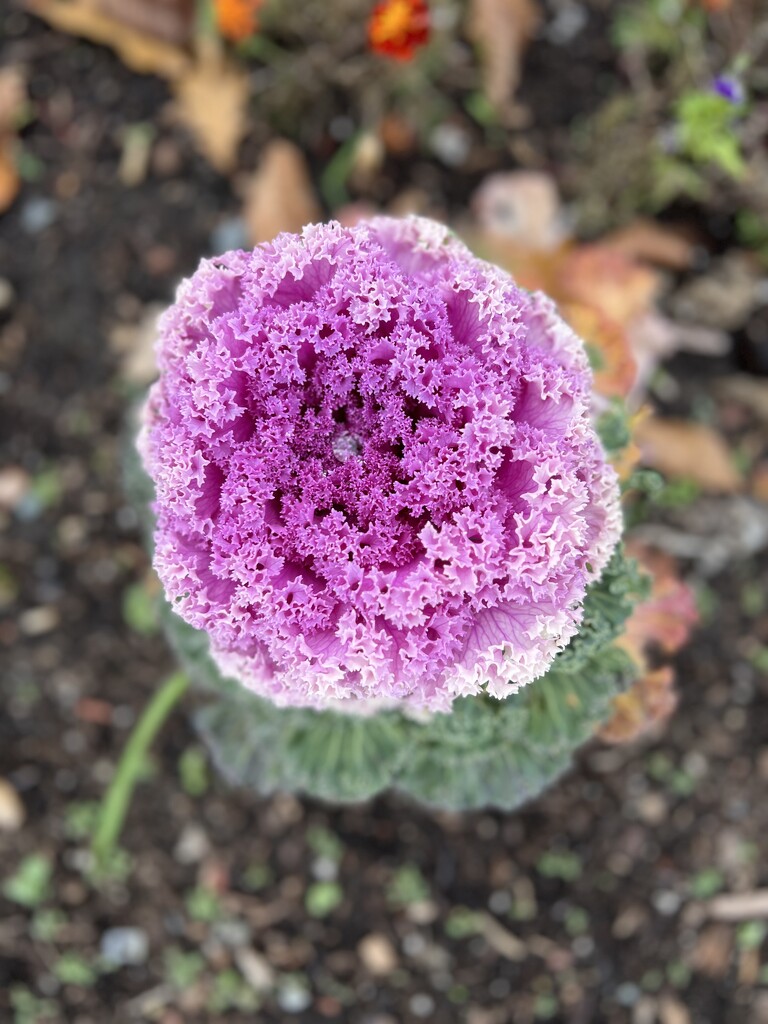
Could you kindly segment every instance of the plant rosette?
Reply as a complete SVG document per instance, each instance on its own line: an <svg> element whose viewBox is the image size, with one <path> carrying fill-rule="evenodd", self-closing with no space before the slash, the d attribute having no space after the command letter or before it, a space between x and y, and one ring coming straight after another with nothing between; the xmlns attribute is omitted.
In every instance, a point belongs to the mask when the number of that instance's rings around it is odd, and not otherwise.
<svg viewBox="0 0 768 1024"><path fill-rule="evenodd" d="M197 724L227 777L262 792L288 788L335 801L359 801L392 786L432 805L457 809L489 805L510 809L537 794L567 768L576 749L610 717L614 700L637 676L636 662L616 643L645 583L621 548L620 486L595 426L592 374L584 345L543 294L526 292L505 272L475 257L448 229L424 218L380 218L345 229L335 222L203 262L159 322L158 379L144 402L130 488L139 507L150 512L155 566L168 600L163 619L172 644L191 677L219 697L197 712Z"/></svg>

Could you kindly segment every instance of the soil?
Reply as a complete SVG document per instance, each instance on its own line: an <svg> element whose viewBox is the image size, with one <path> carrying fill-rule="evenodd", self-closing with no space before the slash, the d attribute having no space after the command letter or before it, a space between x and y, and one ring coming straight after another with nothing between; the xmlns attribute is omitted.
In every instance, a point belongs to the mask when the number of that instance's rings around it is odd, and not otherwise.
<svg viewBox="0 0 768 1024"><path fill-rule="evenodd" d="M0 272L16 295L0 316L0 432L3 466L22 471L30 485L13 509L0 511L0 646L3 662L0 773L21 795L27 819L22 829L0 832L0 880L8 880L31 855L43 853L55 869L35 909L0 897L0 1021L36 1022L337 1021L353 1024L496 1024L552 1021L567 1024L759 1024L768 1020L765 930L757 915L732 924L713 920L706 898L718 890L750 893L768 885L768 674L753 652L768 642L765 552L734 562L702 585L710 617L677 662L680 708L662 733L624 748L592 745L561 784L518 814L436 815L389 795L364 807L334 808L286 794L264 799L229 790L207 767L184 709L164 728L130 810L122 844L129 857L98 880L89 871L86 822L139 713L173 664L160 636L133 628L124 600L149 571L135 516L121 491L121 434L129 393L108 338L116 322L135 323L148 303L170 301L177 280L215 247L224 223L239 213L238 197L161 115L169 94L161 80L131 74L106 50L58 34L16 11L4 13L8 60L26 63L37 116L23 136L41 171L0 222ZM736 370L736 355L715 362L689 358L673 366L679 412L700 411L703 401L734 438L767 439L746 409L716 400L713 380ZM127 189L117 176L124 128L139 123L154 125L158 140L146 180ZM136 928L148 946L129 963L109 969L100 954L108 928ZM426 156L422 160L447 209L466 199L472 184ZM542 41L530 57L567 96L568 84ZM552 132L553 158L579 102L571 99ZM548 106L552 125L553 94L532 85L525 101Z"/></svg>

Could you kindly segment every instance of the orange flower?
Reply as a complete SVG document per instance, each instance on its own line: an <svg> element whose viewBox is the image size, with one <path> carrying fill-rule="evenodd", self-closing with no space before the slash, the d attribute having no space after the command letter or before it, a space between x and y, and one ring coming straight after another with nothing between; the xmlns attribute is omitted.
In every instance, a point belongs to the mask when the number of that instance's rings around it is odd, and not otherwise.
<svg viewBox="0 0 768 1024"><path fill-rule="evenodd" d="M406 61L412 59L416 50L427 43L429 36L429 11L425 0L384 0L373 9L368 26L368 36L370 48L375 52L397 60Z"/></svg>
<svg viewBox="0 0 768 1024"><path fill-rule="evenodd" d="M223 37L233 42L239 42L253 35L258 28L257 12L263 0L214 0L215 13L218 30Z"/></svg>

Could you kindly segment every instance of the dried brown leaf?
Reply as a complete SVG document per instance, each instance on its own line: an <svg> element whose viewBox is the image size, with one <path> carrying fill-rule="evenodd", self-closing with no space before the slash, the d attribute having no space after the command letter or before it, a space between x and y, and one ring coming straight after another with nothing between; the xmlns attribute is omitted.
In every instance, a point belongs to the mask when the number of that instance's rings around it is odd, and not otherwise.
<svg viewBox="0 0 768 1024"><path fill-rule="evenodd" d="M469 12L468 31L481 54L485 92L490 102L499 109L507 108L513 98L521 77L521 67L524 51L534 32L539 21L539 8L535 0L471 0Z"/></svg>
<svg viewBox="0 0 768 1024"><path fill-rule="evenodd" d="M637 365L628 340L626 329L615 320L605 315L599 307L575 302L564 302L560 308L563 316L573 329L587 344L592 352L595 364L595 388L602 395L612 397L627 397L637 378Z"/></svg>
<svg viewBox="0 0 768 1024"><path fill-rule="evenodd" d="M682 420L653 417L639 424L635 438L643 454L643 462L671 479L689 479L696 483L705 491L712 493L734 493L742 488L743 482L733 462L730 450L722 436L709 426Z"/></svg>
<svg viewBox="0 0 768 1024"><path fill-rule="evenodd" d="M133 28L104 12L97 0L24 0L27 9L57 30L108 46L114 50L126 66L139 73L157 74L168 79L174 79L181 75L191 63L191 57L189 53L177 46Z"/></svg>
<svg viewBox="0 0 768 1024"><path fill-rule="evenodd" d="M99 6L105 14L142 33L176 45L183 46L191 43L195 10L194 0L99 0Z"/></svg>
<svg viewBox="0 0 768 1024"><path fill-rule="evenodd" d="M691 267L695 247L693 242L679 231L660 225L650 219L640 218L606 237L602 240L632 258L674 270L685 270Z"/></svg>
<svg viewBox="0 0 768 1024"><path fill-rule="evenodd" d="M576 247L569 252L561 267L561 286L563 298L597 308L607 317L624 327L653 308L660 289L660 276L655 270L639 263L615 247L604 243L594 243Z"/></svg>
<svg viewBox="0 0 768 1024"><path fill-rule="evenodd" d="M175 98L173 113L177 120L191 132L199 148L215 169L224 174L229 173L235 167L238 149L247 129L247 109L250 92L249 78L246 70L214 51L203 56L173 82Z"/></svg>
<svg viewBox="0 0 768 1024"><path fill-rule="evenodd" d="M674 689L675 678L673 669L668 665L647 673L634 683L630 689L614 698L612 716L600 729L598 735L604 742L612 744L622 744L630 742L646 734L668 718L677 707L677 696Z"/></svg>
<svg viewBox="0 0 768 1024"><path fill-rule="evenodd" d="M301 149L285 139L275 139L264 148L259 167L248 186L244 214L250 242L254 245L271 240L280 232L299 232L304 225L320 219L321 213L313 191L309 171Z"/></svg>

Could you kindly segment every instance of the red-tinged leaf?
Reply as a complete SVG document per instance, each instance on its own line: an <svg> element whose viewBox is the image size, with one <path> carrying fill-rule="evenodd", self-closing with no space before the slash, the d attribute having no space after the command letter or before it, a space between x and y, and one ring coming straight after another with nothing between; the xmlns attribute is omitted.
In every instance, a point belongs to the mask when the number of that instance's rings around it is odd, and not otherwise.
<svg viewBox="0 0 768 1024"><path fill-rule="evenodd" d="M677 696L674 690L674 671L670 666L666 666L643 675L626 693L621 694L615 698L613 715L600 730L598 735L603 741L613 744L627 743L647 733L664 721L672 714L677 705Z"/></svg>
<svg viewBox="0 0 768 1024"><path fill-rule="evenodd" d="M686 642L699 617L694 594L688 585L678 577L676 560L652 548L630 541L627 546L628 551L652 577L651 593L647 600L637 606L627 622L624 635L619 642L640 665L644 664L648 653L656 649L668 654L676 653Z"/></svg>

